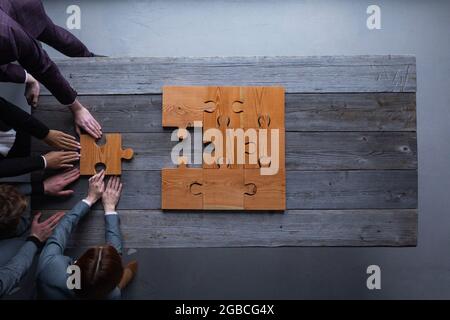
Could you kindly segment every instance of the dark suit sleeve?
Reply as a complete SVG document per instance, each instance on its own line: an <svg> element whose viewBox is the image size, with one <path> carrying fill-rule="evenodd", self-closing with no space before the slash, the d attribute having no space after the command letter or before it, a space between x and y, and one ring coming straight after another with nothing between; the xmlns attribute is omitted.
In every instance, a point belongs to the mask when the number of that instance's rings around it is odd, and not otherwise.
<svg viewBox="0 0 450 320"><path fill-rule="evenodd" d="M26 83L25 82L26 78L26 74L24 69L20 66L15 64L10 63L10 64L0 66L0 82Z"/></svg>
<svg viewBox="0 0 450 320"><path fill-rule="evenodd" d="M29 156L31 157L13 158L0 158L0 178L7 177L12 177L21 175L32 172L38 170L44 169L45 165L44 161L42 156Z"/></svg>
<svg viewBox="0 0 450 320"><path fill-rule="evenodd" d="M75 101L77 94L62 75L57 67L44 50L40 46L38 42L27 33L12 19L0 10L0 16L1 24L0 37L2 37L0 44L0 50L9 61L4 62L18 61L20 65L46 87L56 98L62 104L67 105L71 104Z"/></svg>
<svg viewBox="0 0 450 320"><path fill-rule="evenodd" d="M3 123L17 131L22 131L26 132L35 137L39 139L43 139L47 136L49 132L49 128L44 124L32 116L15 105L9 102L2 98L0 98L0 118Z"/></svg>
<svg viewBox="0 0 450 320"><path fill-rule="evenodd" d="M0 98L0 118L3 123L17 131L23 131L39 139L45 138L49 132L49 128L29 114L13 104L10 103L2 98ZM41 156L29 156L31 157L7 158L0 157L0 177L6 177L17 176L37 170L43 169L45 165L44 161Z"/></svg>

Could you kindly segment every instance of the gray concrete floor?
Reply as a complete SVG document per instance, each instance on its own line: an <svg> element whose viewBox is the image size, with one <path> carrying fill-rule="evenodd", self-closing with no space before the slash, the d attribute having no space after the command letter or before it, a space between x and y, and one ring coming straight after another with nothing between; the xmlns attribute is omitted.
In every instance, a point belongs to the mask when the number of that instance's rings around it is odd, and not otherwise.
<svg viewBox="0 0 450 320"><path fill-rule="evenodd" d="M124 295L127 299L195 299L199 298L250 299L361 298L365 299L432 298L450 298L450 214L450 174L449 168L450 145L449 107L450 103L450 1L326 1L198 1L194 0L174 1L95 1L81 0L76 2L82 9L82 28L74 31L94 52L112 56L218 56L241 55L296 55L413 54L417 56L418 93L417 97L419 178L419 245L414 248L344 248L210 249L140 249L125 258L139 260L140 270L138 277ZM67 6L74 2L63 0L48 0L44 3L50 15L60 26L65 24ZM369 291L366 287L366 267L371 264L380 265L382 273L382 290ZM368 30L366 26L366 7L371 4L378 4L381 8L382 30ZM15 86L2 86L2 91L11 98L23 102L21 90ZM53 50L49 50L52 56L59 56Z"/></svg>

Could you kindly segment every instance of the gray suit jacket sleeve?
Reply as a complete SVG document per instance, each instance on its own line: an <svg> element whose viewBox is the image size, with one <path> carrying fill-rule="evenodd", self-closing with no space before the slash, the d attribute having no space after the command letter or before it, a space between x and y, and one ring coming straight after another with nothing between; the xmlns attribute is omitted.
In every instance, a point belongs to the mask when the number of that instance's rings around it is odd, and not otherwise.
<svg viewBox="0 0 450 320"><path fill-rule="evenodd" d="M33 261L35 255L37 251L37 246L32 242L28 241L24 243L24 244L16 255L5 265L0 267L0 297L8 293L15 287L16 287L25 274L27 273Z"/></svg>
<svg viewBox="0 0 450 320"><path fill-rule="evenodd" d="M89 212L90 208L85 202L79 201L72 210L65 214L65 215L61 220L58 225L54 230L52 236L47 240L46 244L41 253L39 260L37 272L39 276L39 274L55 257L63 255L68 241L71 234L77 225L79 221L85 214Z"/></svg>
<svg viewBox="0 0 450 320"><path fill-rule="evenodd" d="M120 218L118 214L114 214L112 215L105 215L105 235L106 243L115 247L119 254L122 254L122 239L120 229Z"/></svg>

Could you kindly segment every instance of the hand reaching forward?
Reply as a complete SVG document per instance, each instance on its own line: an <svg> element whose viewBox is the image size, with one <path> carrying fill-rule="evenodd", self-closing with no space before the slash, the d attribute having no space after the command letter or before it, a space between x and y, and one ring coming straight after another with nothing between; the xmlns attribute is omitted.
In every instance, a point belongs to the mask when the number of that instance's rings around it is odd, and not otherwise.
<svg viewBox="0 0 450 320"><path fill-rule="evenodd" d="M75 124L75 128L78 135L82 134L80 128L81 128L94 138L97 139L101 138L102 134L102 130L100 125L86 108L77 100L75 101L70 108L71 108L74 118Z"/></svg>
<svg viewBox="0 0 450 320"><path fill-rule="evenodd" d="M38 213L34 216L33 221L31 227L31 236L36 237L39 241L44 242L50 237L54 229L57 225L59 221L63 218L65 212L58 212L50 217L46 220L41 223L40 224L39 219L42 214Z"/></svg>
<svg viewBox="0 0 450 320"><path fill-rule="evenodd" d="M36 108L38 104L38 102L40 91L40 85L38 81L31 75L27 73L26 77L25 86L25 96L28 104L34 108Z"/></svg>
<svg viewBox="0 0 450 320"><path fill-rule="evenodd" d="M51 169L72 168L73 166L72 162L78 161L80 157L79 153L72 151L53 151L44 155L47 165L47 169Z"/></svg>
<svg viewBox="0 0 450 320"><path fill-rule="evenodd" d="M60 173L48 178L43 182L44 186L44 193L48 195L55 196L67 196L73 194L74 190L64 190L65 187L70 184L76 180L80 177L80 172L78 168L76 168Z"/></svg>
<svg viewBox="0 0 450 320"><path fill-rule="evenodd" d="M115 211L116 206L120 198L121 193L122 189L122 184L119 177L111 177L108 182L104 193L103 194L102 199L103 205L105 212L110 212Z"/></svg>
<svg viewBox="0 0 450 320"><path fill-rule="evenodd" d="M91 205L92 205L99 200L102 196L105 188L104 179L105 175L105 171L101 170L100 172L93 176L89 179L89 184L88 195L86 199Z"/></svg>
<svg viewBox="0 0 450 320"><path fill-rule="evenodd" d="M44 139L44 142L48 145L60 150L72 150L76 151L76 150L80 149L80 144L76 139L75 137L58 130L50 130L48 134Z"/></svg>

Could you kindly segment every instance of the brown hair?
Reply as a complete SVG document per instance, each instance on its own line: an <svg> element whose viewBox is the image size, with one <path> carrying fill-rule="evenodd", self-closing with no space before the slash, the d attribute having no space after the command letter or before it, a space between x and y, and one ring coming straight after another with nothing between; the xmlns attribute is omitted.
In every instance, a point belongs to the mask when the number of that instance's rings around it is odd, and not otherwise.
<svg viewBox="0 0 450 320"><path fill-rule="evenodd" d="M120 255L115 248L109 245L104 246L99 246L88 249L75 263L80 269L81 275L81 288L74 291L79 297L87 299L103 299L118 285L121 279L123 272L122 260Z"/></svg>
<svg viewBox="0 0 450 320"><path fill-rule="evenodd" d="M20 221L20 218L27 206L27 201L24 195L23 195L14 187L10 185L0 185L0 237L8 237L14 235L15 232Z"/></svg>

